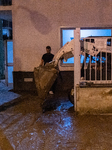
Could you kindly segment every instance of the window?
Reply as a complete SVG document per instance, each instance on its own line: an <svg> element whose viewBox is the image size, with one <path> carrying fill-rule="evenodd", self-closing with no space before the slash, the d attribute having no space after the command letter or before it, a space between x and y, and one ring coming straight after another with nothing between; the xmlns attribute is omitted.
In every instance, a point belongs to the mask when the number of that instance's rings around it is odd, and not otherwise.
<svg viewBox="0 0 112 150"><path fill-rule="evenodd" d="M12 0L0 0L0 5L5 6L12 5Z"/></svg>
<svg viewBox="0 0 112 150"><path fill-rule="evenodd" d="M111 39L107 39L107 46L111 46Z"/></svg>
<svg viewBox="0 0 112 150"><path fill-rule="evenodd" d="M111 29L82 29L80 30L80 34L81 38L80 36L81 39L85 37L92 36L111 36ZM73 29L74 28L70 29L62 29L62 33L61 31L62 37L61 35L62 39L62 43L61 41L62 45L60 46L64 46L66 42L71 41L74 37L74 32L75 28ZM64 61L63 59L63 64L73 64L74 62L74 57L70 58L66 61L68 62L64 62ZM107 42L108 46L111 46L111 42L109 38ZM94 43L94 39L92 39L91 38L91 42ZM90 40L90 39L85 39L89 42Z"/></svg>
<svg viewBox="0 0 112 150"><path fill-rule="evenodd" d="M85 39L86 42L90 42L90 39Z"/></svg>
<svg viewBox="0 0 112 150"><path fill-rule="evenodd" d="M94 43L94 39L91 39L91 43Z"/></svg>

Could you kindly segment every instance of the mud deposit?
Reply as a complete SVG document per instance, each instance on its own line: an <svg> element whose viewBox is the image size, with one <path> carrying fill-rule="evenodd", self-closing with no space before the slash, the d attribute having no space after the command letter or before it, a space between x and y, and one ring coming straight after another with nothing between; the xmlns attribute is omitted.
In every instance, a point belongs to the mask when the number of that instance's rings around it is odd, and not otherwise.
<svg viewBox="0 0 112 150"><path fill-rule="evenodd" d="M37 95L28 94L21 102L14 105L14 106L10 107L5 110L0 112L0 150L57 150L112 150L112 115L84 115L80 116L75 114L73 106L67 98L66 94L62 96L58 95L57 97L47 99L43 106L43 101L36 96ZM42 106L45 109L43 114Z"/></svg>

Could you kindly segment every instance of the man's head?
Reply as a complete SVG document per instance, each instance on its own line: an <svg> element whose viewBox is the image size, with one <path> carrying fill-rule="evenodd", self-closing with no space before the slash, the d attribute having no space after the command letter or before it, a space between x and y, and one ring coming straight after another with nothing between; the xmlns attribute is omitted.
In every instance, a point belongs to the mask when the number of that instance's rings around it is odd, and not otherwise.
<svg viewBox="0 0 112 150"><path fill-rule="evenodd" d="M52 47L48 46L46 48L47 53L50 53L51 52L51 48Z"/></svg>

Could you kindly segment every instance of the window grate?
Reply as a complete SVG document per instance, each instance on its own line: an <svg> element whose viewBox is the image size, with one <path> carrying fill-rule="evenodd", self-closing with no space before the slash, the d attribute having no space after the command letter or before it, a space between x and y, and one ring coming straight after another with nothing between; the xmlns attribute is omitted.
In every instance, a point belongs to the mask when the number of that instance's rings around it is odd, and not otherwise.
<svg viewBox="0 0 112 150"><path fill-rule="evenodd" d="M12 0L0 0L0 6L7 6L12 5Z"/></svg>

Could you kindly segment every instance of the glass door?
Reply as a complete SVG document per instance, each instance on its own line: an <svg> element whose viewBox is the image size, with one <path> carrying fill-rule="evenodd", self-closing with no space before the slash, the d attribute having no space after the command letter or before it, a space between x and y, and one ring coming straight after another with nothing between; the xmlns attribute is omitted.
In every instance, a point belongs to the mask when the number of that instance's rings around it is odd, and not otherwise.
<svg viewBox="0 0 112 150"><path fill-rule="evenodd" d="M5 56L6 56L5 61L6 59L5 71L5 75L6 83L8 86L12 86L13 84L13 41L11 40L6 40L5 42L5 46L6 50L4 51L6 51Z"/></svg>

